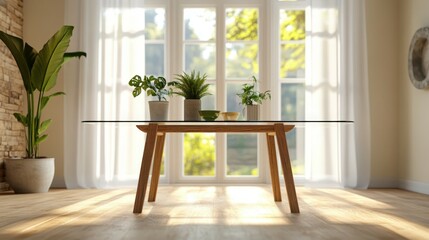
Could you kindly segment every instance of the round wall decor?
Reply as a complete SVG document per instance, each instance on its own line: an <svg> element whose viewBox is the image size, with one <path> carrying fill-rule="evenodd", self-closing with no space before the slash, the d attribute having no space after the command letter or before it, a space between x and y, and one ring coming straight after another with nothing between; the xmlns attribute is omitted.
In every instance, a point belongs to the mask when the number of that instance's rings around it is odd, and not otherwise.
<svg viewBox="0 0 429 240"><path fill-rule="evenodd" d="M419 89L423 89L429 87L429 27L424 27L417 30L412 39L409 51L408 59L408 63L409 77L412 83L415 87Z"/></svg>

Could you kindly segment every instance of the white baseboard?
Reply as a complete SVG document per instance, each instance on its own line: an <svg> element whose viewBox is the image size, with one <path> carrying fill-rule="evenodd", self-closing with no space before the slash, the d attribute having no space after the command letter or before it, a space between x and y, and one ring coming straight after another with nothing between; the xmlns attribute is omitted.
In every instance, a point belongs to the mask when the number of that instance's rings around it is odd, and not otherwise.
<svg viewBox="0 0 429 240"><path fill-rule="evenodd" d="M399 185L397 180L391 179L371 179L370 183L369 184L368 188L398 188Z"/></svg>
<svg viewBox="0 0 429 240"><path fill-rule="evenodd" d="M416 192L429 195L429 183L420 182L405 180L400 180L399 183L399 188L404 189L410 191Z"/></svg>

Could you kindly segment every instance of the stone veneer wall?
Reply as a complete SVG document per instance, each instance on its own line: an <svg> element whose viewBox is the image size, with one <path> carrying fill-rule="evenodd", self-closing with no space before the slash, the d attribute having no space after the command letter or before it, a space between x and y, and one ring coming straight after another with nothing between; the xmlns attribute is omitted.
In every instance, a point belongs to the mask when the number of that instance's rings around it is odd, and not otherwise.
<svg viewBox="0 0 429 240"><path fill-rule="evenodd" d="M13 58L9 51L2 41L0 41L0 191L7 190L8 186L5 182L4 159L9 157L20 156L25 156L25 132L23 126L17 122L13 116L13 112L23 112L24 106L24 90L23 85L19 71ZM0 30L19 37L23 37L23 0L0 0Z"/></svg>

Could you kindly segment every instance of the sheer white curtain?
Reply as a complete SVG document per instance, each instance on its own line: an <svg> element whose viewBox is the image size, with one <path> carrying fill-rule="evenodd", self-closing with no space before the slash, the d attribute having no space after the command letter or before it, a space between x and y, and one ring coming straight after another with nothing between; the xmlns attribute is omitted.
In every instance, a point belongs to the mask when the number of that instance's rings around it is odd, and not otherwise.
<svg viewBox="0 0 429 240"><path fill-rule="evenodd" d="M66 114L68 126L75 126L76 133L70 132L77 140L75 145L71 139L65 158L65 178L67 187L71 188L78 187L112 187L122 185L135 185L139 171L142 145L144 141L144 134L138 132L134 125L108 123L100 124L81 124L81 120L136 120L143 119L146 111L146 103L143 95L135 99L131 95L131 89L128 85L129 79L136 74L143 75L145 50L144 24L145 18L142 0L93 0L89 1L78 1L81 6L75 7L80 11L79 24L81 49L87 52L88 58L80 65L81 81L74 88L77 93L74 97L77 102L68 105L78 104L74 114Z"/></svg>
<svg viewBox="0 0 429 240"><path fill-rule="evenodd" d="M365 0L341 0L340 5L341 32L340 39L340 61L339 65L340 69L339 74L342 84L340 87L341 91L340 97L342 113L342 118L349 118L355 121L353 131L344 131L341 136L344 139L342 148L346 150L341 153L343 160L341 170L342 173L341 180L344 186L360 188L367 188L369 184L370 178L371 149L370 128L369 90L368 85L366 28L365 5Z"/></svg>
<svg viewBox="0 0 429 240"><path fill-rule="evenodd" d="M354 120L355 124L321 125L314 125L308 124L305 128L305 157L306 161L305 178L311 183L325 184L330 183L349 187L366 188L369 182L370 166L370 138L367 67L366 50L366 38L364 0L313 0L311 8L310 21L311 42L310 46L311 58L310 80L306 84L306 118L322 120Z"/></svg>
<svg viewBox="0 0 429 240"><path fill-rule="evenodd" d="M80 14L70 16L75 19L74 25L79 26L81 45L77 48L88 52L88 57L80 62L81 82L66 82L67 93L65 118L66 124L65 178L67 187L109 187L121 185L135 185L139 170L144 134L137 132L134 125L97 124L81 124L81 120L98 120L145 119L146 106L144 95L134 100L127 82L135 74L143 74L145 44L144 31L144 14L141 0L67 0L67 4L74 5L73 12ZM310 15L306 22L309 26L311 34L307 60L312 68L307 71L310 81L306 82L305 109L306 119L329 120L335 119L354 120L355 124L337 125L305 125L305 178L310 182L339 184L343 186L364 188L368 186L370 170L370 138L367 71L364 0L312 0Z"/></svg>

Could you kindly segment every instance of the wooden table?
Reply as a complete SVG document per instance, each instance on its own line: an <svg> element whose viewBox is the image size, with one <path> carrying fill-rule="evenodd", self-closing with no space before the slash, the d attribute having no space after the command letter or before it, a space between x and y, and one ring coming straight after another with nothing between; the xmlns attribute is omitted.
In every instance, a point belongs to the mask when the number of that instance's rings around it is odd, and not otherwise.
<svg viewBox="0 0 429 240"><path fill-rule="evenodd" d="M133 213L142 213L143 205L149 177L150 169L153 159L154 163L153 166L151 183L148 200L150 202L155 202L160 173L160 169L165 139L167 133L193 133L197 132L216 133L265 133L267 138L268 154L274 199L276 201L281 201L281 195L278 171L275 143L276 138L283 172L290 209L292 213L299 213L299 207L295 187L285 133L293 129L294 125L285 124L280 122L263 122L256 124L251 124L244 122L227 123L209 122L205 122L189 124L162 122L158 123L155 122L142 125L137 125L137 128L146 133L147 133L142 160Z"/></svg>

